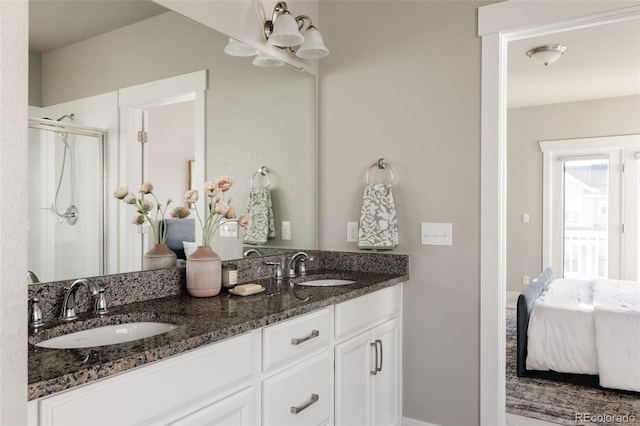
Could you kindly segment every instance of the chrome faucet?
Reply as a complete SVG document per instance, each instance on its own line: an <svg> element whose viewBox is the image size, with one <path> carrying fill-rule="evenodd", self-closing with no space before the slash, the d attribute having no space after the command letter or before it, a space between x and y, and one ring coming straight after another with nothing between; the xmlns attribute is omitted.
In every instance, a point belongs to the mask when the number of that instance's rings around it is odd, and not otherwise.
<svg viewBox="0 0 640 426"><path fill-rule="evenodd" d="M243 253L243 257L248 257L253 254L257 256L262 256L262 253L258 250L254 248L249 248Z"/></svg>
<svg viewBox="0 0 640 426"><path fill-rule="evenodd" d="M28 273L28 282L33 284L38 283L40 282L36 274L33 272L29 270Z"/></svg>
<svg viewBox="0 0 640 426"><path fill-rule="evenodd" d="M304 262L308 260L314 260L306 253L301 251L294 254L289 261L286 269L287 273L287 277L291 278L296 277L296 273L300 276L306 276L306 268Z"/></svg>
<svg viewBox="0 0 640 426"><path fill-rule="evenodd" d="M103 315L107 313L107 307L105 293L106 287L98 285L90 279L78 279L68 288L64 297L61 313L59 319L65 321L70 321L77 318L75 311L75 295L80 286L85 286L89 292L95 299L93 312L98 315Z"/></svg>

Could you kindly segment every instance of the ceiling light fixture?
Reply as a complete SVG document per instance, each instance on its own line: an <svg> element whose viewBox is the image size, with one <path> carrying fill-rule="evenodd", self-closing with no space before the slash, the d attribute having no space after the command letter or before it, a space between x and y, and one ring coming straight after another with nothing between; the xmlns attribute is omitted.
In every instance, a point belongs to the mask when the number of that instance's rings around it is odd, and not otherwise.
<svg viewBox="0 0 640 426"><path fill-rule="evenodd" d="M552 63L558 60L567 49L567 46L559 44L551 44L533 48L527 51L526 54L535 61L540 64L547 66Z"/></svg>
<svg viewBox="0 0 640 426"><path fill-rule="evenodd" d="M281 1L276 4L273 12L272 19L265 22L263 28L265 37L269 45L288 50L295 53L297 57L304 59L317 59L327 56L329 52L324 43L322 36L318 30L313 24L310 17L303 15L299 15L294 18L289 11L285 2ZM306 23L306 30L302 31Z"/></svg>

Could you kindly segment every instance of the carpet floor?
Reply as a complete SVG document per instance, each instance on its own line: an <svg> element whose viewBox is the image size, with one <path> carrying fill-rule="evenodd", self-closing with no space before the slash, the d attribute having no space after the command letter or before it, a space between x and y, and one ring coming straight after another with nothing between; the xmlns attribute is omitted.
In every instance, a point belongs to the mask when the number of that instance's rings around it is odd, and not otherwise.
<svg viewBox="0 0 640 426"><path fill-rule="evenodd" d="M507 309L506 318L506 412L510 413L564 425L640 425L640 396L633 394L608 390L598 389L541 379L519 378L516 374L516 309ZM576 420L581 413L583 420Z"/></svg>

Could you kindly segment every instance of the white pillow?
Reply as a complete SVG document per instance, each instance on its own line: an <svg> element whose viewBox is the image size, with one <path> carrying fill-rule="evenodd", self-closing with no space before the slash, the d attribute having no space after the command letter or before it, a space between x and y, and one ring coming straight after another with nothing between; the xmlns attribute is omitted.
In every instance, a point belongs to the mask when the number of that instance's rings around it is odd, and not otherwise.
<svg viewBox="0 0 640 426"><path fill-rule="evenodd" d="M196 246L197 247L195 242L183 241L183 246L185 253L186 258L187 258L196 250Z"/></svg>

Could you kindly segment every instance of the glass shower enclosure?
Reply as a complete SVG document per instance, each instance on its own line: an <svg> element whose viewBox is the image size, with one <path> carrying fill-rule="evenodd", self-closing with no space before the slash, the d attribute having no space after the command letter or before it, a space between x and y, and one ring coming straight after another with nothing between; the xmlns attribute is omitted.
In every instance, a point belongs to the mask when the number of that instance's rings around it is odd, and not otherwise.
<svg viewBox="0 0 640 426"><path fill-rule="evenodd" d="M56 281L104 274L106 264L105 181L106 159L105 152L106 130L83 127L56 120L34 118L29 119L28 180L28 281Z"/></svg>

